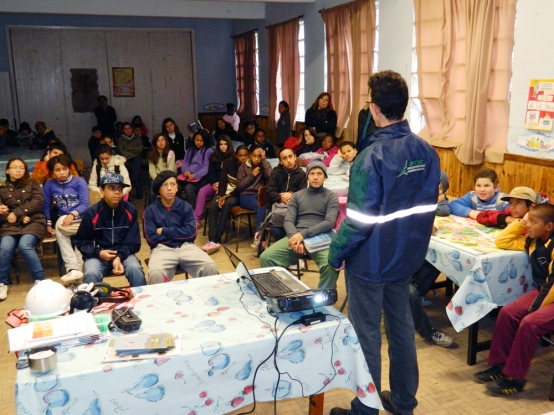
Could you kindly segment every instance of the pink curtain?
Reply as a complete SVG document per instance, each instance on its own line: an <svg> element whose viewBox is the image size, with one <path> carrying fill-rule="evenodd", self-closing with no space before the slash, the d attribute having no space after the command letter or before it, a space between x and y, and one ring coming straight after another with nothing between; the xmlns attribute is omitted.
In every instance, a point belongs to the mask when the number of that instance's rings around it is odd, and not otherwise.
<svg viewBox="0 0 554 415"><path fill-rule="evenodd" d="M336 135L352 141L356 141L357 121L357 115L364 105L367 97L367 82L372 71L373 61L373 51L375 39L375 5L373 0L358 0L331 8L322 10L321 14L325 24L327 52L328 80L328 91L331 95L335 110L337 114L337 130Z"/></svg>
<svg viewBox="0 0 554 415"><path fill-rule="evenodd" d="M515 4L517 0L414 0L416 16L416 49L418 60L418 74L420 97L427 125L419 134L432 144L441 147L454 147L461 162L467 164L480 164L486 159L492 162L502 162L506 147L509 111L508 95L511 76L511 57L514 40Z"/></svg>
<svg viewBox="0 0 554 415"><path fill-rule="evenodd" d="M291 119L291 127L293 128L295 120L300 88L300 63L298 47L299 18L295 18L286 22L269 26L268 30L269 42L269 122L270 128L275 128L276 123L275 114L278 103L277 98L276 82L279 63L281 68L280 72L281 78L282 99L289 104Z"/></svg>
<svg viewBox="0 0 554 415"><path fill-rule="evenodd" d="M243 114L246 119L253 119L257 113L258 103L257 99L256 78L255 53L255 30L253 30L239 35L233 36L235 46L236 68L236 75L237 91L239 102L238 113Z"/></svg>

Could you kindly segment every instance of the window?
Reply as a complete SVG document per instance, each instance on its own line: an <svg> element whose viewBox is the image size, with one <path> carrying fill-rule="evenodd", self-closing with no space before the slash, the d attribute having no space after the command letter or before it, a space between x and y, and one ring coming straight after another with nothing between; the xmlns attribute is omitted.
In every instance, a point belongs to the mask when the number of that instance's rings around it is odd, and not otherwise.
<svg viewBox="0 0 554 415"><path fill-rule="evenodd" d="M417 133L423 129L426 125L426 123L419 97L418 72L417 74L418 67L416 45L415 10L414 13L413 31L412 42L412 52L411 75L410 90L409 113L410 129L415 133Z"/></svg>
<svg viewBox="0 0 554 415"><path fill-rule="evenodd" d="M259 48L258 33L256 30L255 35L255 63L254 74L256 86L256 90L255 92L257 100L255 101L259 104L256 107L255 112L256 110L256 115L260 115L259 98L259 89L260 91L259 84Z"/></svg>

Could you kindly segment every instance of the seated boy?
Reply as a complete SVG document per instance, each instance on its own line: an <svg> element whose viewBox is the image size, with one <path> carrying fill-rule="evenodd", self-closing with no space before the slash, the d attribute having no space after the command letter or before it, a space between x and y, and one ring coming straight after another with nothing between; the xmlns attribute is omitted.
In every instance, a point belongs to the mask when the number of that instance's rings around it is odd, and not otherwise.
<svg viewBox="0 0 554 415"><path fill-rule="evenodd" d="M284 219L290 199L294 193L307 187L307 178L302 168L297 165L297 159L293 150L289 148L282 148L279 152L279 164L271 173L269 179L267 193L268 209L271 208L273 213L271 227L271 233L274 239L278 240L282 238L286 235L284 228Z"/></svg>
<svg viewBox="0 0 554 415"><path fill-rule="evenodd" d="M473 376L478 383L490 383L486 386L493 394L506 395L522 391L526 382L526 377L540 337L554 330L554 292L553 288L554 280L552 253L554 246L552 239L554 228L554 206L549 204L537 204L523 218L515 220L497 236L495 243L498 248L528 251L533 280L536 287L500 310L493 333L491 346L487 363L492 367ZM523 235L526 229L529 234Z"/></svg>
<svg viewBox="0 0 554 415"><path fill-rule="evenodd" d="M144 235L148 244L152 248L149 263L148 284L154 284L171 281L178 265L194 277L217 275L217 268L213 260L203 251L194 244L197 230L193 209L191 205L176 196L178 191L177 174L169 169L158 174L151 185L153 193L160 196L156 201L147 207L144 214Z"/></svg>
<svg viewBox="0 0 554 415"><path fill-rule="evenodd" d="M474 181L475 186L475 190L469 192L464 196L449 203L450 209L453 215L475 219L480 211L489 210L504 210L507 204L500 199L508 195L501 192L498 186L498 178L494 170L487 168L483 168L476 173Z"/></svg>
<svg viewBox="0 0 554 415"><path fill-rule="evenodd" d="M328 173L334 175L344 175L349 176L350 172L350 167L353 161L357 154L357 151L355 147L355 144L349 141L343 141L339 146L339 150L335 157L331 161L328 169Z"/></svg>
<svg viewBox="0 0 554 415"><path fill-rule="evenodd" d="M84 283L101 282L106 275L111 272L116 275L125 275L131 286L135 287L145 285L144 271L135 255L140 249L141 243L137 218L137 210L133 205L123 200L123 188L128 186L121 175L113 173L107 173L100 180L101 201L91 206L82 216L82 222L74 238L75 245L81 252L85 258L84 277Z"/></svg>
<svg viewBox="0 0 554 415"><path fill-rule="evenodd" d="M287 236L278 241L265 250L260 257L262 267L269 267L276 266L287 267L293 264L307 253L303 242L305 238L311 237L331 231L335 224L339 208L338 199L335 193L323 187L324 182L327 177L326 167L320 161L314 161L307 166L307 174L309 187L294 193L289 201L284 226ZM329 248L308 254L317 264L320 274L318 288L336 288L336 281L339 273L328 263L328 256Z"/></svg>
<svg viewBox="0 0 554 415"><path fill-rule="evenodd" d="M259 128L255 130L254 139L254 143L249 147L249 151L252 153L255 145L260 146L265 152L265 158L276 158L275 148L273 144L265 135L265 130Z"/></svg>
<svg viewBox="0 0 554 415"><path fill-rule="evenodd" d="M525 215L537 201L537 195L535 191L527 187L515 187L508 196L502 197L501 200L509 202L509 206L504 211L492 210L487 210L479 213L476 219L479 223L488 226L500 227L504 228L509 224L518 219L522 219Z"/></svg>
<svg viewBox="0 0 554 415"><path fill-rule="evenodd" d="M92 129L92 136L89 138L88 143L89 152L91 157L91 161L93 162L97 159L98 155L98 150L101 144L102 135L102 131L98 126L94 126Z"/></svg>

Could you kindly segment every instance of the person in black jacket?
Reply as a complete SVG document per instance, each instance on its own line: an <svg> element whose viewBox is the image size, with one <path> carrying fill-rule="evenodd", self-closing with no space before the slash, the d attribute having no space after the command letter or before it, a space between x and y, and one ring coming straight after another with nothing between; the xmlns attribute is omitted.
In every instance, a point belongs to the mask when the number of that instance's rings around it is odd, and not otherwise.
<svg viewBox="0 0 554 415"><path fill-rule="evenodd" d="M337 124L337 116L332 104L330 94L326 92L322 92L317 98L309 109L307 110L305 118L305 125L314 129L319 137L322 138L328 134L334 136Z"/></svg>
<svg viewBox="0 0 554 415"><path fill-rule="evenodd" d="M265 152L265 158L276 158L275 148L272 142L265 136L265 132L262 128L258 128L255 132L254 136L256 141L249 147L250 152L254 151L253 150L254 146L258 146L262 148Z"/></svg>
<svg viewBox="0 0 554 415"><path fill-rule="evenodd" d="M98 100L99 106L95 108L95 114L97 121L97 126L102 130L103 134L108 134L113 136L115 129L114 125L117 120L116 110L111 106L108 105L108 101L106 96L102 95L97 98Z"/></svg>
<svg viewBox="0 0 554 415"><path fill-rule="evenodd" d="M290 199L294 193L307 187L307 177L302 168L297 165L296 156L292 149L284 148L279 151L279 164L272 172L269 178L267 196L268 204L268 208L272 207L272 222L270 226L271 233L276 241L287 235L284 229L284 215Z"/></svg>
<svg viewBox="0 0 554 415"><path fill-rule="evenodd" d="M137 209L131 204L123 200L123 188L128 186L120 174L108 173L101 178L100 183L102 200L89 208L82 216L82 221L74 238L75 245L85 258L84 277L84 283L101 282L106 275L111 272L116 275L125 275L132 288L146 284L144 273L139 261L135 255L140 249L141 242L137 217Z"/></svg>
<svg viewBox="0 0 554 415"><path fill-rule="evenodd" d="M170 145L170 149L174 151L175 157L176 162L182 162L185 152L185 139L179 128L173 119L168 117L163 120L162 125L162 133ZM177 164L176 167L180 168L180 163L177 167Z"/></svg>

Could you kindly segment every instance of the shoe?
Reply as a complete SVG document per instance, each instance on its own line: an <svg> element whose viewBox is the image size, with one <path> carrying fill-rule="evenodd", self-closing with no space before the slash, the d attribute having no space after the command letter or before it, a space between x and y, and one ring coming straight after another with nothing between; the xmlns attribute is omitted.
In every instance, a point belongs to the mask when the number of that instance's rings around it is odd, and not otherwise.
<svg viewBox="0 0 554 415"><path fill-rule="evenodd" d="M400 415L400 414L393 406L390 400L391 392L389 391L382 391L380 395L381 401L384 409L394 415Z"/></svg>
<svg viewBox="0 0 554 415"><path fill-rule="evenodd" d="M0 283L0 300L4 300L7 298L8 290L8 285L4 284L5 283Z"/></svg>
<svg viewBox="0 0 554 415"><path fill-rule="evenodd" d="M202 247L202 250L206 252L209 255L216 252L220 249L221 245L221 244L209 241Z"/></svg>
<svg viewBox="0 0 554 415"><path fill-rule="evenodd" d="M474 380L479 383L485 383L495 381L504 378L502 371L504 365L495 365L484 371L479 372L474 375Z"/></svg>
<svg viewBox="0 0 554 415"><path fill-rule="evenodd" d="M492 383L486 384L489 391L496 395L509 395L517 393L522 392L526 383L526 380L519 380L515 379L506 376Z"/></svg>
<svg viewBox="0 0 554 415"><path fill-rule="evenodd" d="M346 409L335 407L330 411L329 415L350 415L350 413L351 411Z"/></svg>
<svg viewBox="0 0 554 415"><path fill-rule="evenodd" d="M251 242L251 247L256 249L259 247L260 241L260 233L258 232L256 232L252 243Z"/></svg>
<svg viewBox="0 0 554 415"><path fill-rule="evenodd" d="M300 270L304 270L306 269L306 265L303 259L299 259L299 268Z"/></svg>
<svg viewBox="0 0 554 415"><path fill-rule="evenodd" d="M84 275L81 271L75 270L71 270L70 272L65 275L61 277L61 281L65 283L68 283L76 281L81 279L85 276Z"/></svg>
<svg viewBox="0 0 554 415"><path fill-rule="evenodd" d="M445 333L437 331L438 330L433 329L431 339L432 342L437 345L441 347L449 347L453 342L453 337Z"/></svg>
<svg viewBox="0 0 554 415"><path fill-rule="evenodd" d="M427 307L432 305L433 303L434 302L430 299L424 296L420 296L420 302L423 307Z"/></svg>

